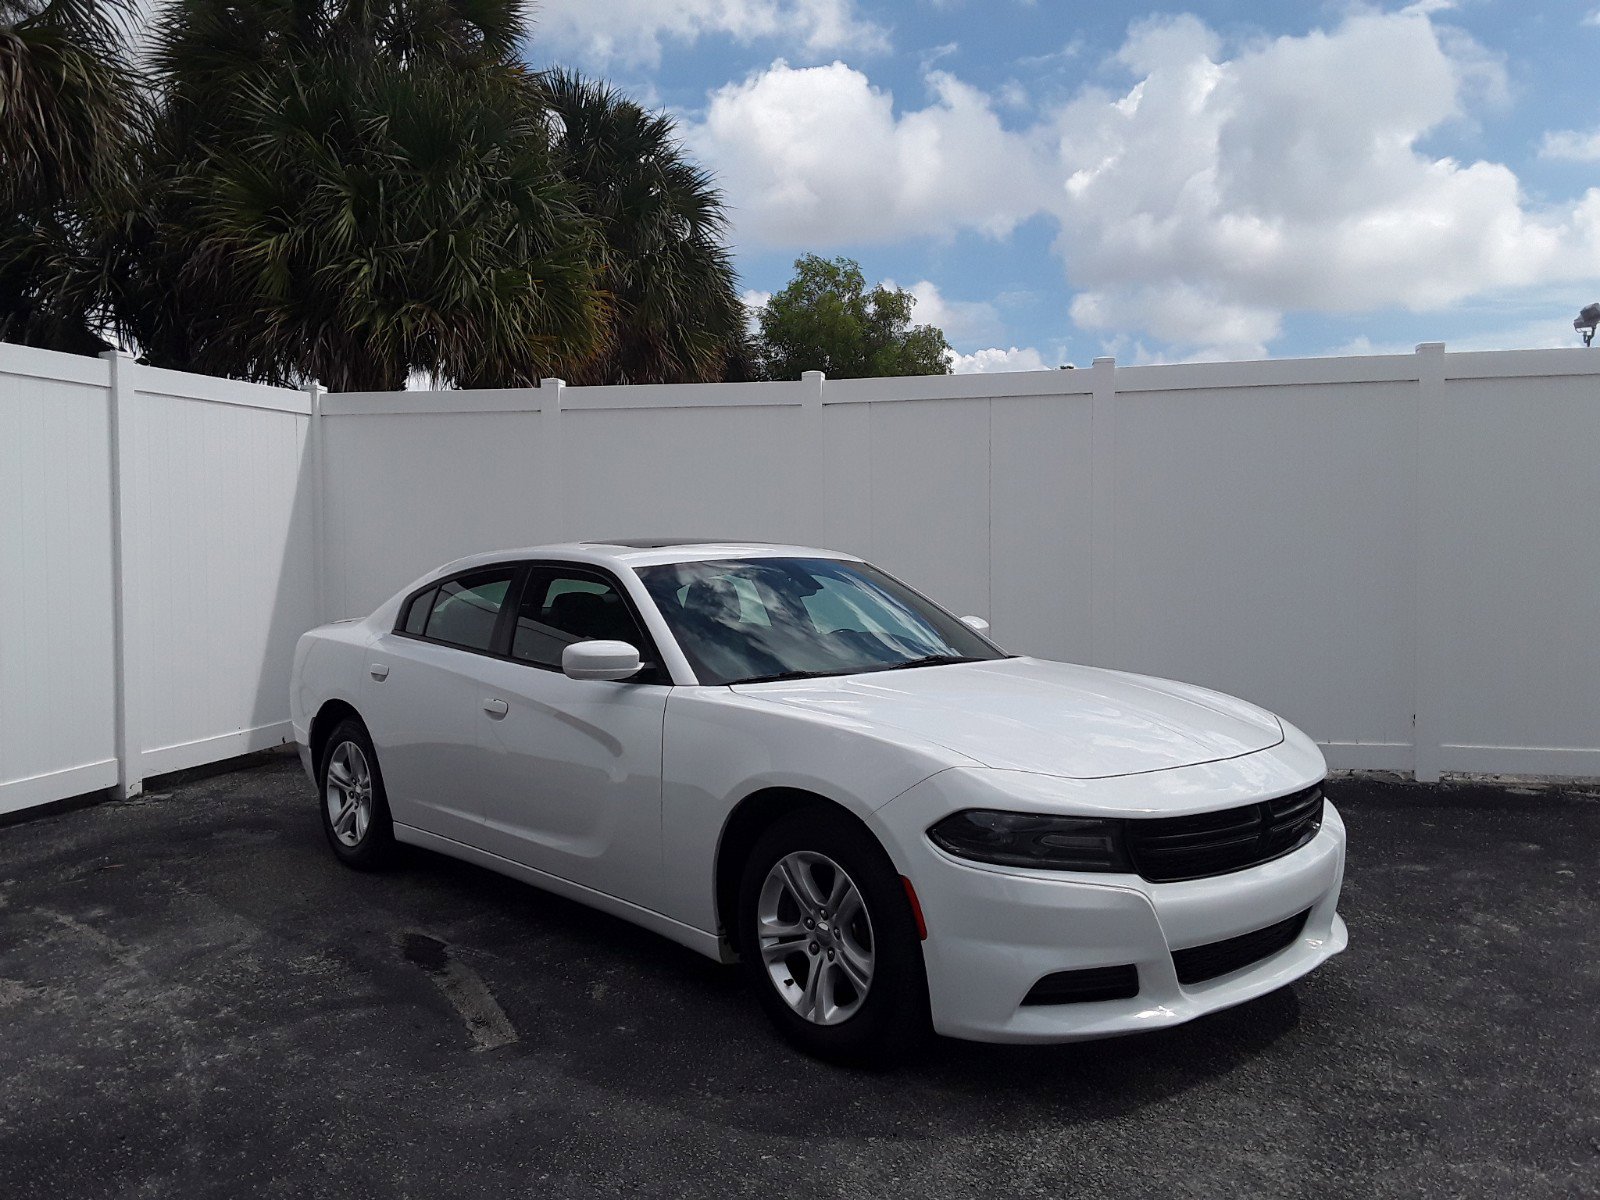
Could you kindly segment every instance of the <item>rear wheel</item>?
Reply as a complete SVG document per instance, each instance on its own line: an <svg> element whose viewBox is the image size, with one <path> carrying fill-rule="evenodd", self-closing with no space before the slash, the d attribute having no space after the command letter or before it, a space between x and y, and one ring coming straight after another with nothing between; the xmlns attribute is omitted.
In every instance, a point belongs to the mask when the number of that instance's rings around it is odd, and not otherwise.
<svg viewBox="0 0 1600 1200"><path fill-rule="evenodd" d="M336 726L324 747L318 774L323 829L338 859L356 869L376 869L389 863L394 853L392 826L376 754L367 730L359 720L349 717Z"/></svg>
<svg viewBox="0 0 1600 1200"><path fill-rule="evenodd" d="M738 925L741 956L766 1012L781 1033L804 1051L836 1062L877 1063L895 1059L922 1041L928 1032L927 989L915 919L898 876L882 847L852 819L829 808L796 811L779 820L760 837L747 860L741 884Z"/></svg>

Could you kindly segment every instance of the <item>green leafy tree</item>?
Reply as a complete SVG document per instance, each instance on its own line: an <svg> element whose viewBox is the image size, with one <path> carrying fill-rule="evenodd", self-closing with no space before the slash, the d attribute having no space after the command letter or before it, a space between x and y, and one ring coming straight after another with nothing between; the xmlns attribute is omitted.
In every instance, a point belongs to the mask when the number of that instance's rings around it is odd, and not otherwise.
<svg viewBox="0 0 1600 1200"><path fill-rule="evenodd" d="M912 324L913 297L909 292L879 285L868 292L859 264L847 258L828 260L808 253L795 262L795 277L762 308L754 350L760 374L769 379L795 379L805 370L819 370L834 378L946 374L950 371L946 356L950 349L942 331L933 326Z"/></svg>
<svg viewBox="0 0 1600 1200"><path fill-rule="evenodd" d="M85 233L90 223L124 202L130 149L142 131L144 114L136 74L126 58L123 22L128 18L128 0L0 0L0 339L89 354L104 348L96 330L104 323L103 292Z"/></svg>
<svg viewBox="0 0 1600 1200"><path fill-rule="evenodd" d="M473 387L525 385L547 374L575 374L603 348L609 308L600 282L598 224L583 212L580 192L562 177L535 83L510 56L523 31L518 0L177 0L161 14L152 58L165 98L146 157L141 208L129 222L127 268L118 280L117 308L124 332L157 364L276 382L316 378L335 390L398 389L414 371Z"/></svg>
<svg viewBox="0 0 1600 1200"><path fill-rule="evenodd" d="M723 379L743 340L744 313L730 259L723 242L726 223L721 197L708 174L683 156L670 116L649 112L607 85L558 70L543 78L544 100L557 128L556 145L563 175L581 191L584 210L598 221L602 240L602 281L613 305L606 349L571 379L577 383L693 382Z"/></svg>

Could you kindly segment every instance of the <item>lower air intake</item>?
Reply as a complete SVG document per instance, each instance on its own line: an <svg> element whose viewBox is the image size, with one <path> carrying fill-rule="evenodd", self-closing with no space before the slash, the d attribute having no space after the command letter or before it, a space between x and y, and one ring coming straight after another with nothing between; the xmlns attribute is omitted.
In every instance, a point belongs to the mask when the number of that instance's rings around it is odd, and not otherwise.
<svg viewBox="0 0 1600 1200"><path fill-rule="evenodd" d="M1298 938L1309 916L1309 909L1294 916L1264 928L1228 939L1173 952L1172 957L1179 982L1183 984L1199 983L1243 969L1285 949Z"/></svg>
<svg viewBox="0 0 1600 1200"><path fill-rule="evenodd" d="M1048 975L1038 981L1021 1002L1026 1006L1064 1004L1133 998L1139 991L1137 971L1133 964L1059 972Z"/></svg>

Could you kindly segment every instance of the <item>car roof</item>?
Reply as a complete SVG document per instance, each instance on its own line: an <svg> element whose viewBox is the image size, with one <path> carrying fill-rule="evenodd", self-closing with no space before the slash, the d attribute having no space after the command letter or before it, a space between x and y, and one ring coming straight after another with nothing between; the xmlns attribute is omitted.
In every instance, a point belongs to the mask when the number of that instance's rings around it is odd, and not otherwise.
<svg viewBox="0 0 1600 1200"><path fill-rule="evenodd" d="M511 560L552 558L593 564L637 567L686 562L767 557L830 558L855 561L856 556L833 550L793 544L724 539L659 538L628 538L547 544L473 554L441 567L439 571L453 571L487 563Z"/></svg>

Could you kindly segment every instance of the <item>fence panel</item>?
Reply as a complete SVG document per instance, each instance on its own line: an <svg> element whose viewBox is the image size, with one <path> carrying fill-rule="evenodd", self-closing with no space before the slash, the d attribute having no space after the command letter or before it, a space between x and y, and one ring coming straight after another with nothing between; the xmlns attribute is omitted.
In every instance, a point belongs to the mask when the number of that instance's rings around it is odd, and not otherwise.
<svg viewBox="0 0 1600 1200"><path fill-rule="evenodd" d="M503 394L504 407L451 411L452 393L427 393L413 411L407 397L382 397L401 411L383 411L373 398L330 395L323 403L324 570L327 581L326 619L364 615L414 577L447 561L479 551L533 544L558 537L545 451L548 433L537 390Z"/></svg>
<svg viewBox="0 0 1600 1200"><path fill-rule="evenodd" d="M1541 373L1447 379L1441 412L1423 428L1429 447L1422 485L1426 535L1432 550L1423 579L1423 634L1433 648L1432 703L1441 770L1600 776L1600 371L1555 375L1547 357L1530 355L1524 369ZM1578 350L1576 367L1600 367L1600 362ZM1507 354L1483 366L1503 370L1514 365Z"/></svg>
<svg viewBox="0 0 1600 1200"><path fill-rule="evenodd" d="M109 401L107 363L0 344L0 814L113 785L117 780Z"/></svg>
<svg viewBox="0 0 1600 1200"><path fill-rule="evenodd" d="M866 520L872 555L883 567L961 614L987 614L990 609L990 399L873 402L870 407L870 507Z"/></svg>
<svg viewBox="0 0 1600 1200"><path fill-rule="evenodd" d="M313 585L313 493L307 447L310 406L305 392L139 367L133 372L134 390L121 469L132 476L128 518L130 561L123 566L130 595L129 694L143 752L138 773L150 777L290 741L287 702L293 647L300 634L318 622Z"/></svg>
<svg viewBox="0 0 1600 1200"><path fill-rule="evenodd" d="M818 538L822 482L811 413L797 404L727 407L660 407L645 409L567 409L562 416L562 538L592 538L660 535L811 542Z"/></svg>
<svg viewBox="0 0 1600 1200"><path fill-rule="evenodd" d="M985 614L999 641L1017 651L1068 661L1091 662L1095 657L1092 636L1093 453L1092 404L1089 395L996 398L990 402L989 475L989 543L990 600Z"/></svg>

